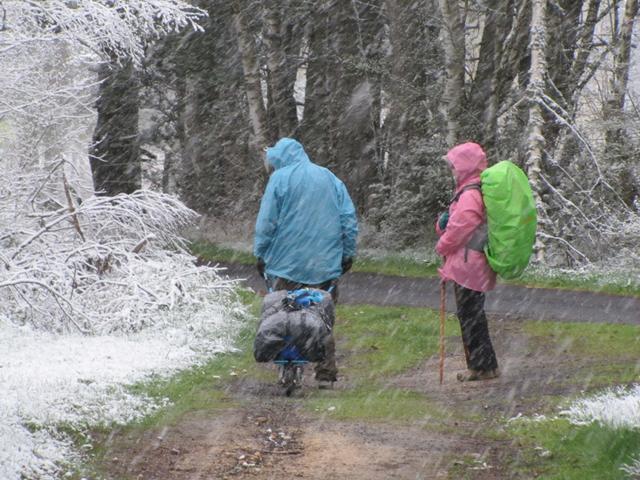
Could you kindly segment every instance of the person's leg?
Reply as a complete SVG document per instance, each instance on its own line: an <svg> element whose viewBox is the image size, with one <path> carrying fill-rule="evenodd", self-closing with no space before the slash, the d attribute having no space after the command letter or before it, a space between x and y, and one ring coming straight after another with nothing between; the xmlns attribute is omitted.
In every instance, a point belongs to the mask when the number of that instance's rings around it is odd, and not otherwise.
<svg viewBox="0 0 640 480"><path fill-rule="evenodd" d="M318 382L333 382L337 381L337 375L338 371L335 356L335 341L332 330L325 344L325 359L321 362L317 362L315 369L315 377ZM331 288L330 294L334 303L337 304L338 296L338 287L337 283L333 284L331 280L322 284L313 286L311 287L321 289L327 291ZM335 321L333 327L335 326Z"/></svg>
<svg viewBox="0 0 640 480"><path fill-rule="evenodd" d="M322 362L317 362L315 368L315 379L320 382L333 382L337 381L337 375L338 371L335 358L335 340L333 334L330 334L325 341L325 358Z"/></svg>
<svg viewBox="0 0 640 480"><path fill-rule="evenodd" d="M490 337L484 306L485 296L483 292L479 292L465 288L457 284L454 284L458 318L460 322L463 342L467 361L467 366L470 370L482 372L491 372L498 368L497 360Z"/></svg>

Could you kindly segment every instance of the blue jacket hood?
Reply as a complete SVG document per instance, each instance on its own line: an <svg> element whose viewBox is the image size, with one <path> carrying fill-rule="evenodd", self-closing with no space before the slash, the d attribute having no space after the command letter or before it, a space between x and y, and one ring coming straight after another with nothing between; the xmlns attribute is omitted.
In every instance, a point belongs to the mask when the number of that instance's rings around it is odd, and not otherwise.
<svg viewBox="0 0 640 480"><path fill-rule="evenodd" d="M304 150L303 146L296 140L289 138L282 138L272 147L267 148L267 160L276 170L285 167L299 163L304 161L309 162L309 158Z"/></svg>

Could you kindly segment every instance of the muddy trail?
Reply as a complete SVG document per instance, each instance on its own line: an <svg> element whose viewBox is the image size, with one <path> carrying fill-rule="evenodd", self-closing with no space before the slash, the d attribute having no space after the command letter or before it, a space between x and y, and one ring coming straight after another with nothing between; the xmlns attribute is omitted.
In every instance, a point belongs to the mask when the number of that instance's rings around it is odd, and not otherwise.
<svg viewBox="0 0 640 480"><path fill-rule="evenodd" d="M334 418L331 403L353 387L349 365L357 360L358 352L350 351L338 342L338 361L342 375L332 390L318 390L309 368L302 388L288 399L276 384L276 370L270 365L260 365L260 375L242 374L224 386L224 394L233 406L216 413L197 411L187 413L176 424L129 437L113 432L107 479L173 480L238 479L343 479L366 480L401 479L494 479L533 478L530 468L524 476L515 475L512 466L524 460L521 445L497 433L505 419L542 412L553 397L576 394L586 386L575 380L577 372L591 370L594 361L587 357L564 355L562 362L558 363L557 345L544 345L524 333L521 322L492 316L490 322L503 374L497 379L482 382L458 383L454 375L465 367L458 336L448 337L444 385L438 382L438 358L432 356L413 369L387 379L384 387L413 391L434 408L434 414L408 421L364 420ZM307 400L321 397L329 400L322 409L310 407ZM544 454L541 448L530 455Z"/></svg>
<svg viewBox="0 0 640 480"><path fill-rule="evenodd" d="M137 433L125 430L112 432L108 439L103 468L104 478L148 480L263 479L339 479L362 480L405 479L527 479L537 477L536 460L549 453L540 448L523 450L523 444L504 433L504 425L511 418L549 412L556 408L557 398L570 396L594 387L591 372L603 367L603 363L629 362L625 357L602 359L571 351L563 341L550 341L526 331L527 318L534 319L540 314L532 309L507 315L494 310L489 315L490 327L501 370L500 378L481 382L459 383L455 374L464 369L464 359L459 334L446 337L445 376L443 386L438 383L438 355L430 355L412 368L384 378L379 388L383 391L407 392L429 408L419 416L404 411L392 418L378 417L341 416L334 406L366 380L356 367L361 361L363 349L350 347L340 332L341 318L337 319L337 359L341 374L333 389L320 390L313 378L312 368L307 367L303 387L288 398L276 383L277 374L274 366L261 364L221 382L211 382L211 392L222 389L226 407L214 412L206 410L189 411L172 424ZM627 307L638 300L595 295L590 315L575 313L565 315L564 320L601 321L615 314L618 322L639 323ZM352 274L341 285L340 302L382 303L373 290L390 293L393 289L379 281L373 286L366 275ZM351 291L365 289L371 301L353 297ZM545 302L528 295L524 301L541 308ZM390 396L388 410L392 412L394 399ZM596 312L596 303L608 316ZM254 279L256 290L262 286ZM399 401L399 408L408 408Z"/></svg>

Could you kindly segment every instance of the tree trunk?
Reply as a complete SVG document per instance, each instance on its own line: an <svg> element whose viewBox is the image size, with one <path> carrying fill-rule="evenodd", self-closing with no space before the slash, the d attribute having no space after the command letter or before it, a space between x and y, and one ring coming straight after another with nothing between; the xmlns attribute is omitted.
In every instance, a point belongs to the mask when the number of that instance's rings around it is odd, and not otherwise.
<svg viewBox="0 0 640 480"><path fill-rule="evenodd" d="M234 28L236 32L241 56L249 114L250 125L253 133L249 141L250 155L258 164L263 155L262 149L270 144L268 137L266 114L263 99L258 61L255 44L244 17L246 13L245 1L239 1L235 7L233 17Z"/></svg>
<svg viewBox="0 0 640 480"><path fill-rule="evenodd" d="M499 106L503 102L503 97L498 97L498 91L508 91L514 77L513 68L499 70L501 57L507 49L505 45L512 26L515 22L512 0L492 0L487 2L483 16L483 24L482 37L475 74L470 90L467 119L464 123L463 131L467 133L463 136L482 144L488 155L492 157L496 148L498 127L497 122L497 114ZM514 42L514 37L509 39Z"/></svg>
<svg viewBox="0 0 640 480"><path fill-rule="evenodd" d="M99 89L99 98L97 102L97 122L93 137L93 144L90 150L90 162L96 194L112 196L121 193L131 193L141 187L141 163L139 149L138 124L140 83L137 72L130 61L121 66L114 64L104 63L100 68L99 77L101 81Z"/></svg>
<svg viewBox="0 0 640 480"><path fill-rule="evenodd" d="M245 220L253 217L257 210L264 172L260 148L264 146L263 140L257 140L253 133L254 126L249 116L247 86L235 23L234 3L222 0L209 0L200 2L200 6L206 7L209 13L202 32L186 33L178 42L179 48L175 51L177 68L185 80L180 89L182 113L179 134L183 137L181 163L176 169L176 181L181 197L187 205L201 213L211 214L219 219ZM254 94L253 107L259 109L261 105L260 89L254 84L250 93Z"/></svg>
<svg viewBox="0 0 640 480"><path fill-rule="evenodd" d="M543 157L545 148L545 139L543 135L543 128L544 120L539 102L545 90L545 78L547 66L545 57L546 45L546 32L545 25L547 0L532 0L532 12L530 42L530 53L531 61L528 91L529 101L529 129L527 143L527 157L525 166L532 189L538 213L538 221L543 230L549 226L548 218L541 194L543 190L541 174ZM537 253L539 261L544 259L544 245L540 241L537 246Z"/></svg>
<svg viewBox="0 0 640 480"><path fill-rule="evenodd" d="M293 33L293 25L283 21L281 13L283 3L275 0L266 0L264 4L264 37L266 45L268 98L267 113L270 138L272 142L282 137L294 137L298 124L294 94L294 89L298 67L298 58L300 54L301 42L296 42Z"/></svg>
<svg viewBox="0 0 640 480"><path fill-rule="evenodd" d="M380 9L380 0L365 3L358 2L320 2L315 6L309 39L309 56L303 121L301 127L302 141L313 160L329 168L344 181L359 212L363 213L367 201L369 184L377 179L376 159L378 142L380 90L378 86L379 76L371 72L379 54L376 37L382 28Z"/></svg>
<svg viewBox="0 0 640 480"><path fill-rule="evenodd" d="M445 57L445 66L446 76L444 94L442 99L446 113L447 131L447 144L450 148L460 141L462 109L464 100L465 50L465 22L457 0L439 0L440 9L442 14L443 22L442 34Z"/></svg>
<svg viewBox="0 0 640 480"><path fill-rule="evenodd" d="M589 0L586 12L585 20L578 35L574 58L570 71L568 83L571 88L570 98L567 98L567 111L569 115L568 121L573 123L577 113L579 105L579 100L583 89L591 75L587 74L585 79L587 71L589 57L593 49L595 28L596 28L601 1L599 0ZM555 151L555 159L559 165L566 167L577 150L577 141L574 133L565 128L560 134Z"/></svg>
<svg viewBox="0 0 640 480"><path fill-rule="evenodd" d="M607 128L605 133L606 153L614 168L620 196L631 207L638 194L638 186L634 179L630 166L631 161L625 140L626 134L624 126L624 109L627 90L629 72L633 27L638 11L638 0L626 0L624 13L617 39L614 61L614 70L610 81L609 94L604 107L604 118L607 123Z"/></svg>

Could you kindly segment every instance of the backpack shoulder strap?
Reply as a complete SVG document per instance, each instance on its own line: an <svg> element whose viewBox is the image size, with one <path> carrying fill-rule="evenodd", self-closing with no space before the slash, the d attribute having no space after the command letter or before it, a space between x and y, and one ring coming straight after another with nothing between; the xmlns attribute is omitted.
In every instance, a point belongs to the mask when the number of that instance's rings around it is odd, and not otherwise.
<svg viewBox="0 0 640 480"><path fill-rule="evenodd" d="M481 184L477 183L473 183L475 184L471 184L467 185L461 190L457 193L453 197L450 202L451 203L457 202L462 194L466 191L474 189L480 191L481 193Z"/></svg>

